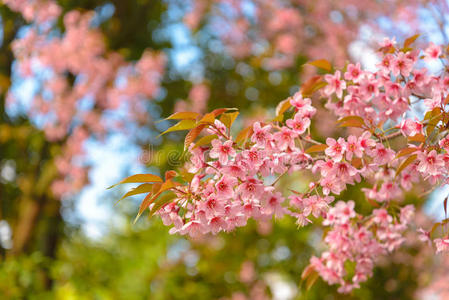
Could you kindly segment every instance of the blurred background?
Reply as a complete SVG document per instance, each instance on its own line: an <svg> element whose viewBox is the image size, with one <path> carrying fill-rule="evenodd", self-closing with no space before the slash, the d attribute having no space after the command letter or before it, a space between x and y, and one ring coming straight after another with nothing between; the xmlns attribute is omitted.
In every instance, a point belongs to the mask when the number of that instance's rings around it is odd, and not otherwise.
<svg viewBox="0 0 449 300"><path fill-rule="evenodd" d="M390 257L382 257L373 277L350 295L338 295L335 288L319 281L309 291L299 277L312 255L322 252L322 230L310 227L298 229L293 220L287 218L263 223L252 223L231 233L193 240L177 235L170 235L159 219L142 217L136 224L132 222L138 210L139 197L125 199L116 204L128 188L105 189L127 175L146 172L159 174L181 165L186 158L183 152L183 133L173 133L157 138L158 134L174 124L162 119L175 111L195 111L203 113L218 107L237 107L245 117L237 119L236 128L242 128L249 122L273 117L277 103L298 91L300 84L317 71L304 63L323 58L342 68L348 61L359 61L370 70L377 64L376 50L385 35L401 40L421 32L420 42L447 43L447 1L289 0L188 0L59 0L2 0L0 6L0 299L7 299L390 299L448 299L448 257L437 256L411 234L404 248ZM441 202L448 191L437 191L425 202L419 202L418 193L407 195L406 201L424 207L427 214L418 216L420 224L429 224L429 219L441 216ZM335 118L324 110L319 98L314 100L319 112L312 132L319 140L340 132L334 125ZM306 182L299 177L289 177L280 184L302 190ZM345 199L364 199L357 185L340 196ZM360 201L359 210L369 205Z"/></svg>

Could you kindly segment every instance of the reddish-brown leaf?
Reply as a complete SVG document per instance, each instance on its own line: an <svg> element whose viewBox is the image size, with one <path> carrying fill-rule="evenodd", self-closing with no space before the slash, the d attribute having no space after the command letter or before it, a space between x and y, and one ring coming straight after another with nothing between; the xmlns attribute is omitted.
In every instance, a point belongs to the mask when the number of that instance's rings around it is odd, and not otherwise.
<svg viewBox="0 0 449 300"><path fill-rule="evenodd" d="M417 158L417 154L414 154L410 156L405 160L404 160L398 168L396 172L396 176L400 174L407 166L414 162Z"/></svg>
<svg viewBox="0 0 449 300"><path fill-rule="evenodd" d="M324 59L320 59L307 63L309 64L324 70L330 72L332 71L332 66L330 62Z"/></svg>
<svg viewBox="0 0 449 300"><path fill-rule="evenodd" d="M406 148L405 148L401 150L397 153L396 158L398 158L412 153L417 151L418 150L420 149L416 147L408 147Z"/></svg>
<svg viewBox="0 0 449 300"><path fill-rule="evenodd" d="M235 139L236 143L242 143L244 142L252 135L253 131L253 126L249 126L241 131L240 132Z"/></svg>
<svg viewBox="0 0 449 300"><path fill-rule="evenodd" d="M328 146L325 144L316 144L318 145L313 145L305 150L306 153L310 153L321 152L325 150Z"/></svg>
<svg viewBox="0 0 449 300"><path fill-rule="evenodd" d="M190 130L188 134L186 135L184 143L184 149L188 149L188 148L194 141L205 127L207 126L206 124L202 124Z"/></svg>

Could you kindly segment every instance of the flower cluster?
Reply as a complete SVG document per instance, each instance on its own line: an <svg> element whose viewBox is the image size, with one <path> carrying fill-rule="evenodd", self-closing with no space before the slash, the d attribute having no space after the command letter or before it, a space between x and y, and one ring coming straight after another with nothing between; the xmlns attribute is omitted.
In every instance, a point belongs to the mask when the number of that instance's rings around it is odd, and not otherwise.
<svg viewBox="0 0 449 300"><path fill-rule="evenodd" d="M93 11L81 13L75 10L63 14L64 33L59 32L55 23L61 12L61 8L54 1L37 0L4 1L12 10L20 12L26 20L32 23L23 34L12 43L12 49L15 56L18 75L38 80L40 88L34 95L27 113L33 118L44 120L42 125L47 138L52 141L64 141L62 154L55 160L61 178L52 184L52 191L59 196L79 190L87 182L87 164L78 158L83 157L83 143L91 136L100 137L123 126L105 118L105 113L122 112L126 109L130 119L142 124L149 118L144 100L153 98L157 95L164 71L166 59L163 54L147 50L137 62L127 62L119 53L107 50L102 34L98 28L93 27L92 21L95 16ZM20 103L15 89L11 89L8 94L8 105L12 106Z"/></svg>
<svg viewBox="0 0 449 300"><path fill-rule="evenodd" d="M331 226L331 230L326 235L324 240L330 249L322 253L321 258L311 257L311 267L318 272L323 279L330 284L340 284L339 292L345 293L350 291L354 288L359 288L359 284L365 281L371 276L376 257L398 248L405 239L402 235L413 215L414 207L410 205L406 206L401 209L399 221L394 222L392 217L385 208L374 209L371 215L365 218L355 212L354 207L355 203L351 201L346 202L340 201L330 209L322 225Z"/></svg>
<svg viewBox="0 0 449 300"><path fill-rule="evenodd" d="M312 258L311 265L329 284L337 283L341 285L340 291L347 292L356 287L370 276L377 256L395 250L404 241L403 234L413 215L414 206L403 206L404 195L418 183L435 187L447 183L449 166L448 132L449 112L447 106L449 76L444 72L432 75L419 63L431 59L443 61L443 54L436 58L434 53L442 53L442 49L432 43L421 58L419 51L405 46L399 50L391 40L386 40L380 48L382 59L376 71L365 71L357 64L349 64L346 68L305 83L301 91L278 105L276 119L266 123L256 122L233 138L230 127L237 114L226 109L219 109L203 116L193 113L173 115L182 120L177 126L184 123L192 128L186 139L186 145L192 155L176 182L171 181L174 175L170 173L163 185L159 184L146 198L151 200L142 204L141 209L149 206L152 212L160 215L165 225L172 225L170 232L194 236L231 230L246 225L249 218L260 220L288 215L294 218L300 227L323 218L323 226L331 226L325 240L329 248L320 258ZM340 117L339 127L351 127L351 134L345 137L328 138L322 143L311 138L311 127L316 111L308 95L322 88L322 96L327 100L326 107ZM333 201L349 186L363 182L364 186L361 190L374 209L363 215L355 214L353 201ZM298 174L310 185L305 190L279 189L278 184L284 174ZM447 251L449 242L444 234L434 239L438 252ZM167 202L158 202L158 196L169 189L176 196ZM408 117L417 107L426 107L422 119ZM202 131L206 134L197 143L193 143ZM348 263L356 267L351 274L347 268ZM446 219L435 227L449 223ZM433 229L427 236L435 235Z"/></svg>
<svg viewBox="0 0 449 300"><path fill-rule="evenodd" d="M191 10L185 15L184 22L189 28L196 29L202 23L208 24L215 32L222 41L228 53L238 59L254 56L261 57L264 67L271 69L283 69L293 66L298 56L305 55L311 59L320 59L324 57L342 65L348 57L348 45L358 37L359 28L362 24L374 31L379 31L381 27L375 22L381 17L389 17L394 25L407 23L411 28L415 28L419 22L416 12L421 3L417 1L329 1L325 0L311 1L252 0L248 1L210 0L193 0ZM325 51L321 49L331 49L334 51ZM441 10L447 9L443 4Z"/></svg>

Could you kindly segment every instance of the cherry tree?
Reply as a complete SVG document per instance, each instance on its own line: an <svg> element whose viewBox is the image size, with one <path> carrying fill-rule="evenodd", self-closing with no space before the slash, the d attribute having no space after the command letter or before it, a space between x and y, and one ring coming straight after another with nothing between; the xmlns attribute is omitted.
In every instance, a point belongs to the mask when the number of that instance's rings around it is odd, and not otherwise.
<svg viewBox="0 0 449 300"><path fill-rule="evenodd" d="M91 137L101 139L111 132L126 130L126 125L122 120L114 121L107 116L115 112L125 113L125 117L133 120L135 124L145 124L149 116L144 100L157 96L164 72L166 60L164 54L148 49L137 62L126 62L120 53L107 50L101 31L91 24L97 16L93 11L83 12L74 10L62 13L61 7L54 0L27 1L14 1L4 0L5 4L22 15L30 24L25 33L11 43L16 62L15 68L17 75L25 79L30 78L38 81L39 89L33 93L31 103L27 109L27 113L31 118L39 120L49 141L59 142L63 143L63 151L55 162L61 178L52 183L52 191L59 197L77 192L86 184L88 167L84 162L84 142ZM21 105L16 89L10 89L7 96L7 106ZM59 30L56 22L59 17L63 18L64 31Z"/></svg>
<svg viewBox="0 0 449 300"><path fill-rule="evenodd" d="M320 59L324 58L334 62L338 65L342 65L349 56L349 45L359 38L368 45L372 45L372 39L366 38L368 31L371 36L387 31L396 33L394 35L408 34L420 28L419 10L428 9L432 12L438 23L444 22L444 13L449 9L444 1L403 1L399 0L391 1L306 1L300 0L278 1L255 0L243 1L221 0L193 0L191 10L184 18L184 23L193 30L197 30L204 26L208 26L214 29L215 35L222 41L226 48L226 52L236 59L242 59L249 58L254 62L266 69L283 69L293 67L300 56L304 56L310 59ZM388 19L388 25L381 23L384 19ZM361 28L365 29L365 33L360 33Z"/></svg>

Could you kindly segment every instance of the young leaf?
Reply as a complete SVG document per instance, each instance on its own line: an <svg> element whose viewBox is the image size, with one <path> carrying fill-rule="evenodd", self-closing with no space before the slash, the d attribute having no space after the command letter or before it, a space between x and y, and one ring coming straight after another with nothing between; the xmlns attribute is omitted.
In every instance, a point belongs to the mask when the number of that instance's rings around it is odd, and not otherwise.
<svg viewBox="0 0 449 300"><path fill-rule="evenodd" d="M355 168L359 168L362 167L363 163L362 159L357 157L354 157L351 162L351 165L355 167Z"/></svg>
<svg viewBox="0 0 449 300"><path fill-rule="evenodd" d="M127 177L118 183L107 188L110 189L118 185L128 183L138 183L157 182L162 182L162 180L159 176L151 174L138 174Z"/></svg>
<svg viewBox="0 0 449 300"><path fill-rule="evenodd" d="M236 111L239 109L235 108L218 108L220 109L216 109L211 112L215 117L217 117L222 114L229 111Z"/></svg>
<svg viewBox="0 0 449 300"><path fill-rule="evenodd" d="M194 149L201 146L209 144L212 140L216 139L218 136L214 134L215 135L211 135L205 136L201 138L196 142L194 147L192 148Z"/></svg>
<svg viewBox="0 0 449 300"><path fill-rule="evenodd" d="M326 85L327 83L322 81L322 76L318 75L312 77L304 83L301 87L301 93L303 97L306 97L311 95L320 88Z"/></svg>
<svg viewBox="0 0 449 300"><path fill-rule="evenodd" d="M156 201L154 205L150 210L149 215L150 217L154 215L157 211L165 205L169 203L173 199L177 196L172 192L169 192Z"/></svg>
<svg viewBox="0 0 449 300"><path fill-rule="evenodd" d="M200 118L199 124L213 124L215 120L215 116L216 117L214 113L213 112L205 114L201 119Z"/></svg>
<svg viewBox="0 0 449 300"><path fill-rule="evenodd" d="M168 181L177 176L177 172L173 170L168 170L170 171L166 171L165 174L165 180Z"/></svg>
<svg viewBox="0 0 449 300"><path fill-rule="evenodd" d="M290 102L291 98L290 97L282 101L277 105L276 110L276 116L280 116L281 115L286 111L292 106Z"/></svg>
<svg viewBox="0 0 449 300"><path fill-rule="evenodd" d="M417 34L415 35L414 35L408 38L404 41L404 48L409 48L409 47L420 35L421 34Z"/></svg>
<svg viewBox="0 0 449 300"><path fill-rule="evenodd" d="M157 137L159 137L167 133L176 131L187 130L194 128L196 125L196 124L195 120L191 120L187 119L186 120L182 120L175 125L171 127L162 133Z"/></svg>
<svg viewBox="0 0 449 300"><path fill-rule="evenodd" d="M424 135L420 134L416 134L416 135L408 137L408 142L421 142L421 143L425 142L426 138Z"/></svg>
<svg viewBox="0 0 449 300"><path fill-rule="evenodd" d="M330 72L332 71L332 67L331 63L324 59L319 59L321 60L317 60L307 63L310 65L312 65L319 68L324 70Z"/></svg>
<svg viewBox="0 0 449 300"><path fill-rule="evenodd" d="M314 285L319 276L319 275L315 270L307 277L305 285L307 291Z"/></svg>
<svg viewBox="0 0 449 300"><path fill-rule="evenodd" d="M149 184L145 183L146 184L142 184L137 187L132 189L125 194L118 200L116 204L125 198L126 198L130 196L151 192L153 184Z"/></svg>
<svg viewBox="0 0 449 300"><path fill-rule="evenodd" d="M203 124L202 124L190 130L188 134L186 135L184 143L184 150L188 149L188 148L192 142L193 143L194 141L205 127L209 125Z"/></svg>
<svg viewBox="0 0 449 300"><path fill-rule="evenodd" d="M222 114L220 118L220 120L228 129L231 128L232 125L235 120L239 114L238 110L237 112L227 113Z"/></svg>
<svg viewBox="0 0 449 300"><path fill-rule="evenodd" d="M364 119L358 116L347 116L337 121L338 126L341 127L356 127L363 128L363 127L365 124Z"/></svg>
<svg viewBox="0 0 449 300"><path fill-rule="evenodd" d="M417 154L414 154L410 156L405 160L404 160L398 168L396 172L396 176L400 174L407 166L414 162L417 158Z"/></svg>
<svg viewBox="0 0 449 300"><path fill-rule="evenodd" d="M328 146L325 144L318 144L320 145L316 144L318 145L314 145L305 150L305 153L310 153L321 152L325 150Z"/></svg>
<svg viewBox="0 0 449 300"><path fill-rule="evenodd" d="M303 280L308 277L308 276L312 274L313 271L315 271L314 267L312 265L308 265L303 271L301 275L301 279Z"/></svg>
<svg viewBox="0 0 449 300"><path fill-rule="evenodd" d="M431 231L429 233L430 236L434 233L437 228L443 224L439 222L438 222L436 223L435 223L431 229Z"/></svg>
<svg viewBox="0 0 449 300"><path fill-rule="evenodd" d="M139 208L139 212L134 221L135 224L141 215L149 205L155 201L163 192L168 190L176 186L175 182L174 182L170 180L166 180L161 186L158 192L154 195L151 193L146 196L142 202Z"/></svg>
<svg viewBox="0 0 449 300"><path fill-rule="evenodd" d="M185 120L187 119L194 120L201 114L194 112L177 112L173 114L166 118L166 120L178 119L181 120Z"/></svg>
<svg viewBox="0 0 449 300"><path fill-rule="evenodd" d="M240 132L237 136L235 141L237 142L235 143L240 143L244 142L252 135L253 131L253 127L251 126L250 126L240 131Z"/></svg>
<svg viewBox="0 0 449 300"><path fill-rule="evenodd" d="M398 158L412 153L417 151L418 150L420 149L416 147L408 147L406 148L405 148L401 150L397 153L396 158Z"/></svg>

